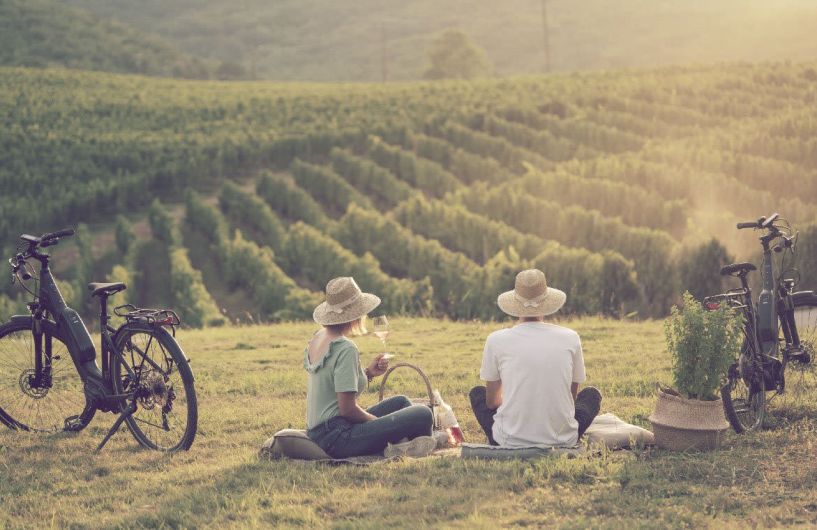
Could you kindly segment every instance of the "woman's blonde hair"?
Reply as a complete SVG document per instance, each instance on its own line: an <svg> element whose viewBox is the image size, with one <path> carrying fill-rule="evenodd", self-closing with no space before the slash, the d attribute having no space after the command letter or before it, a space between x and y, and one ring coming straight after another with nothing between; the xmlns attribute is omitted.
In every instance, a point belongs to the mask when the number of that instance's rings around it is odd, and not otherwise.
<svg viewBox="0 0 817 530"><path fill-rule="evenodd" d="M365 325L366 319L365 314L364 316L346 323L331 325L324 325L325 328L337 334L344 335L358 336L366 334L367 330Z"/></svg>

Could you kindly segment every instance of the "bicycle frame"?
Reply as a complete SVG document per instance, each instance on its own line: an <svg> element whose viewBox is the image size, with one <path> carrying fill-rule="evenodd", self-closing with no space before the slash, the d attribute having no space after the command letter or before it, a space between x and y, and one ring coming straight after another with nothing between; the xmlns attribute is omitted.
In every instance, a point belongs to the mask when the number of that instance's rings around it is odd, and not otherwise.
<svg viewBox="0 0 817 530"><path fill-rule="evenodd" d="M772 242L780 236L779 230L772 230L759 238L763 251L761 269L761 289L755 305L746 273L739 274L742 289L731 291L725 294L707 298L704 302L713 302L728 301L734 309L742 309L746 320L744 331L748 345L738 362L740 373L748 380L752 379L756 369L765 375L766 388L782 391L784 386L783 371L790 356L802 353L802 349L794 315L795 299L801 296L812 296L812 291L793 292L794 282L783 278L776 278L772 248ZM782 329L785 345L781 348L779 333Z"/></svg>
<svg viewBox="0 0 817 530"><path fill-rule="evenodd" d="M757 335L761 353L770 356L776 356L779 348L778 337L778 319L776 297L776 290L773 261L770 247L771 235L766 235L760 238L763 249L763 258L761 267L762 289L758 297L757 308Z"/></svg>
<svg viewBox="0 0 817 530"><path fill-rule="evenodd" d="M127 323L116 329L110 327L106 296L100 298L101 370L96 361L96 351L90 334L78 313L67 305L54 279L49 266L49 255L39 253L33 257L41 263L37 302L30 304L33 320L34 354L34 366L35 374L33 383L37 385L50 386L51 378L51 339L42 334L40 321L50 315L63 332L63 337L75 367L83 382L87 401L86 412L88 407L103 411L111 412L120 411L124 405L123 401L131 395L115 395L110 375L111 356L118 354L114 344L114 339ZM15 318L29 318L26 316L19 316ZM124 364L127 370L131 372L130 368Z"/></svg>
<svg viewBox="0 0 817 530"><path fill-rule="evenodd" d="M35 339L37 335L37 323L49 313L64 332L64 338L70 354L81 379L86 383L90 381L99 382L105 381L103 375L96 363L96 351L90 334L76 311L68 307L58 288L48 265L48 258L39 258L41 263L38 300L32 309L35 325ZM39 341L35 341L35 364L39 363L39 353L36 346Z"/></svg>
<svg viewBox="0 0 817 530"><path fill-rule="evenodd" d="M152 423L134 417L140 403L147 409L153 409L156 396L162 400L162 424L159 428L169 430L166 414L170 412L175 395L172 383L168 383L172 364L177 363L182 372L181 377L185 392L192 392L192 409L188 409L188 420L192 419L194 430L196 418L195 395L188 360L164 327L170 327L174 334L181 321L172 309L140 309L128 304L114 308L114 313L126 321L116 330L109 323L108 298L126 288L124 283L90 283L89 288L99 300L100 347L101 367L97 364L97 352L90 334L79 314L66 304L49 267L50 255L39 250L59 243L60 238L72 236L75 230L69 228L37 237L24 234L19 237L28 246L9 259L13 276L34 299L28 306L30 314L12 316L11 320L18 323L14 330L29 328L33 338L33 359L23 363L34 367L23 372L20 386L43 390L43 396L54 386L53 362L53 340L64 343L83 385L85 404L81 413L64 418L63 431L79 431L88 425L97 411L119 413L117 418L97 448L99 452L125 421L142 446L154 449L160 449L134 422ZM196 433L187 429L178 443L167 450L188 449ZM167 371L148 353L155 339L168 366ZM36 293L23 283L32 279L35 273L29 260L37 260L40 264ZM150 336L146 345L139 348L130 337L141 332ZM13 419L2 421L9 426L29 430L28 426ZM151 374L142 380L145 371ZM156 381L157 374L163 379Z"/></svg>

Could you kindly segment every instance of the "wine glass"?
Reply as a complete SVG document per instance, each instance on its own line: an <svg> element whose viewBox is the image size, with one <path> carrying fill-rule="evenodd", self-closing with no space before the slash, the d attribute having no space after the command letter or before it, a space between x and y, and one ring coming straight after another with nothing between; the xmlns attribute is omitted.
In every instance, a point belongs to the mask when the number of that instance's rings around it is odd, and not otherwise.
<svg viewBox="0 0 817 530"><path fill-rule="evenodd" d="M374 317L372 322L374 330L374 334L382 341L385 350L386 344L386 340L389 334L389 323L387 317L384 315L380 316Z"/></svg>

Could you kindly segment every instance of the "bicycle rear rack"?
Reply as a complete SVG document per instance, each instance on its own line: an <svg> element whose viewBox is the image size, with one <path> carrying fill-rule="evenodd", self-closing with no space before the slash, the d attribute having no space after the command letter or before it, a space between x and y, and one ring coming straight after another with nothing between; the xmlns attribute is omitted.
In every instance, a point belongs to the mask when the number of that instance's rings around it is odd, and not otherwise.
<svg viewBox="0 0 817 530"><path fill-rule="evenodd" d="M722 294L715 295L704 298L703 303L705 309L709 311L714 311L718 309L725 303L727 308L736 310L746 308L744 301L746 291L740 287L739 289L734 289Z"/></svg>
<svg viewBox="0 0 817 530"><path fill-rule="evenodd" d="M175 311L168 309L160 309L138 308L132 304L125 304L114 308L114 314L125 319L129 322L136 322L154 325L169 326L174 329L182 323Z"/></svg>

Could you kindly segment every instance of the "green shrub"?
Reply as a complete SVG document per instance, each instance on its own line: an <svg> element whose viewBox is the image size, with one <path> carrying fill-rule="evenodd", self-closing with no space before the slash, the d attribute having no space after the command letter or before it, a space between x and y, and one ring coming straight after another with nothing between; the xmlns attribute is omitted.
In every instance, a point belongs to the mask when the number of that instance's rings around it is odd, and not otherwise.
<svg viewBox="0 0 817 530"><path fill-rule="evenodd" d="M224 324L225 320L221 315L216 304L204 285L201 272L195 269L190 262L186 249L176 248L171 251L170 258L170 285L175 307L184 324L197 328L214 325L219 326Z"/></svg>
<svg viewBox="0 0 817 530"><path fill-rule="evenodd" d="M420 158L414 153L386 143L378 137L370 137L367 148L367 153L370 158L382 167L386 168L402 180L433 197L442 197L448 192L455 191L461 186L461 182L451 173L438 163L426 159Z"/></svg>
<svg viewBox="0 0 817 530"><path fill-rule="evenodd" d="M318 202L306 191L298 186L288 178L280 175L268 172L261 175L257 185L257 194L280 216L290 221L301 221L319 228L324 228L329 224L329 220Z"/></svg>
<svg viewBox="0 0 817 530"><path fill-rule="evenodd" d="M296 276L319 289L331 278L348 275L353 276L363 289L369 289L383 298L383 311L393 314L407 313L418 314L427 314L431 312L433 290L429 281L400 279L389 277L382 269L377 259L369 253L359 257L336 241L316 228L297 222L290 227L290 236L282 253L281 265L290 276Z"/></svg>
<svg viewBox="0 0 817 530"><path fill-rule="evenodd" d="M668 350L672 357L672 370L675 389L690 399L715 400L727 374L728 368L738 356L743 339L742 330L743 322L730 309L723 307L714 311L708 311L687 291L683 298L683 308L673 307L670 317L665 321L665 332Z"/></svg>
<svg viewBox="0 0 817 530"><path fill-rule="evenodd" d="M193 228L201 232L212 243L216 245L220 245L225 241L229 240L229 227L225 219L218 210L206 203L198 193L190 191L186 196L186 213L185 220L189 227Z"/></svg>
<svg viewBox="0 0 817 530"><path fill-rule="evenodd" d="M122 215L118 215L116 218L115 231L115 239L118 252L123 255L127 253L133 243L135 238L132 226L126 217Z"/></svg>
<svg viewBox="0 0 817 530"><path fill-rule="evenodd" d="M219 205L224 213L228 218L250 234L254 240L269 246L275 253L280 252L286 237L286 226L265 202L254 194L243 190L237 185L230 181L225 181L219 199Z"/></svg>
<svg viewBox="0 0 817 530"><path fill-rule="evenodd" d="M24 302L18 298L12 298L6 295L0 294L0 322L6 321L11 315L20 314L26 314L27 311Z"/></svg>
<svg viewBox="0 0 817 530"><path fill-rule="evenodd" d="M381 210L388 210L417 192L410 186L395 176L392 172L365 158L357 156L350 151L338 148L334 148L330 154L333 169L342 177L354 186L375 199L375 203Z"/></svg>
<svg viewBox="0 0 817 530"><path fill-rule="evenodd" d="M180 238L173 219L167 210L166 206L161 203L159 199L155 199L152 203L148 211L148 218L150 227L154 238L169 246L173 246L179 244Z"/></svg>
<svg viewBox="0 0 817 530"><path fill-rule="evenodd" d="M295 182L328 211L338 216L343 215L349 204L354 203L364 208L373 208L370 200L347 182L330 167L310 163L297 159L290 165L290 172Z"/></svg>

